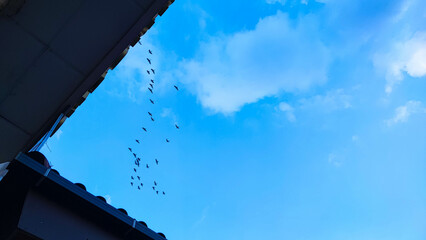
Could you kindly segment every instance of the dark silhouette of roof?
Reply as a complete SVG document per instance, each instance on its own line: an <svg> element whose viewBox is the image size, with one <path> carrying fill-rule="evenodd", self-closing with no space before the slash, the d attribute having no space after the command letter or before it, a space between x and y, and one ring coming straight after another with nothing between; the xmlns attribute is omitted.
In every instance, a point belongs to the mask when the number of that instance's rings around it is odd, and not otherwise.
<svg viewBox="0 0 426 240"><path fill-rule="evenodd" d="M122 1L104 0L100 2L92 0L79 1L6 1L0 8L0 32L1 38L0 53L0 79L3 79L0 94L0 104L2 108L0 115L0 145L8 151L0 151L0 163L12 160L18 153L38 149L74 112L99 85L103 80L110 69L114 69L127 53L151 27L158 15L162 15L174 0L146 0Z"/></svg>
<svg viewBox="0 0 426 240"><path fill-rule="evenodd" d="M80 183L73 184L47 167L24 154L20 154L8 166L8 172L0 182L0 192L4 193L0 199L0 222L5 223L0 225L0 239L6 239L17 234L24 228L30 234L41 239L62 239L63 234L72 238L73 234L78 234L80 237L85 234L84 229L94 228L103 229L104 234L113 234L114 238L131 240L146 239L161 240L165 239L164 235L153 231L142 221L138 221L130 217L124 208L116 208L108 204L104 196L95 196L86 191L84 185ZM55 228L56 223L66 224L72 221L73 228ZM104 239L97 234L103 232L90 230L91 237L87 239ZM18 232L16 232L18 221L19 225ZM46 238L46 233L51 237ZM73 239L82 239L76 237Z"/></svg>

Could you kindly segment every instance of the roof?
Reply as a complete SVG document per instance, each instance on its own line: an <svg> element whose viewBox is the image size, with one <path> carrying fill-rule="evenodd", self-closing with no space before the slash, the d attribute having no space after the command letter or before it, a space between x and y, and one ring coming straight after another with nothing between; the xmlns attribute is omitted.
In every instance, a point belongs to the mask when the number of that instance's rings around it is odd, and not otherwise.
<svg viewBox="0 0 426 240"><path fill-rule="evenodd" d="M134 46L145 32L154 24L155 18L163 13L174 0L105 0L101 1L89 0L72 0L58 1L54 0L24 1L1 1L0 8L0 64L0 132L0 163L12 160L20 151L25 152L50 135L61 125L102 81L108 70L114 68L126 54L130 46Z"/></svg>
<svg viewBox="0 0 426 240"><path fill-rule="evenodd" d="M0 224L0 233L8 232L8 228L12 229L17 228L42 239L65 239L62 235L70 236L73 231L77 231L78 226L85 228L77 234L92 234L93 239L101 239L92 232L113 236L104 239L155 240L164 240L165 238L147 227L142 223L128 216L123 210L117 209L107 203L100 198L93 195L83 189L77 184L72 183L59 175L56 171L41 164L24 154L20 154L8 165L8 171L4 178L0 180L0 190L3 194L0 198L0 209L2 213L0 217L0 222L7 222L7 224ZM76 228L70 229L70 224L74 224ZM79 238L67 237L71 239L83 239L81 235ZM0 238L5 237L0 234ZM88 236L84 235L84 240ZM75 223L82 222L82 224Z"/></svg>

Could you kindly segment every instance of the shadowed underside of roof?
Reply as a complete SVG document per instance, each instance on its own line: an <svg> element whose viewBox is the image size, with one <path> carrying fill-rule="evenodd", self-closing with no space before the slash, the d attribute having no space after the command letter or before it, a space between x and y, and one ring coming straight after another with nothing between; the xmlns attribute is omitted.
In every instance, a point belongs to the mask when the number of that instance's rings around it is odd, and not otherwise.
<svg viewBox="0 0 426 240"><path fill-rule="evenodd" d="M0 198L0 239L62 239L66 240L81 239L101 239L154 240L162 240L167 239L163 233L157 233L148 228L147 224L130 217L124 209L117 209L107 203L103 197L96 197L85 190L84 184L74 184L59 175L58 171L50 168L47 163L47 159L41 153L33 152L27 155L19 154L13 162L0 164L0 190L2 194Z"/></svg>
<svg viewBox="0 0 426 240"><path fill-rule="evenodd" d="M47 135L54 133L53 126L57 123L56 130L102 81L108 70L114 68L126 54L130 46L134 46L140 38L154 23L156 17L162 14L174 0L66 0L62 1L52 0L1 0L0 5L0 150L0 163L12 160L21 151L26 152Z"/></svg>

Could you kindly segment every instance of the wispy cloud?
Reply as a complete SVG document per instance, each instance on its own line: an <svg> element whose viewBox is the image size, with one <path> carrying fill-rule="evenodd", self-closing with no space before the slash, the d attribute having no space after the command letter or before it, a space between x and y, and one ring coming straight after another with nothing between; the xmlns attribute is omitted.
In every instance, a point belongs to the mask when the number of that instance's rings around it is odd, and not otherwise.
<svg viewBox="0 0 426 240"><path fill-rule="evenodd" d="M177 122L177 117L176 115L171 108L163 108L161 113L160 116L164 118L170 118L173 122L175 125Z"/></svg>
<svg viewBox="0 0 426 240"><path fill-rule="evenodd" d="M105 195L106 202L109 204L111 204L112 203L111 196L109 195Z"/></svg>
<svg viewBox="0 0 426 240"><path fill-rule="evenodd" d="M343 164L342 161L341 157L339 156L335 153L330 153L328 156L328 163L336 167L340 167Z"/></svg>
<svg viewBox="0 0 426 240"><path fill-rule="evenodd" d="M60 128L59 131L58 129L54 135L54 138L55 136L58 141L63 133L63 132Z"/></svg>
<svg viewBox="0 0 426 240"><path fill-rule="evenodd" d="M397 107L395 110L395 113L393 117L385 121L388 127L396 124L399 123L406 122L411 115L417 113L426 113L426 108L423 107L421 102L419 101L409 100L405 105Z"/></svg>
<svg viewBox="0 0 426 240"><path fill-rule="evenodd" d="M281 102L278 106L278 110L279 110L285 113L288 120L288 121L292 122L296 121L296 118L294 114L294 110L292 106L287 103L283 102Z"/></svg>
<svg viewBox="0 0 426 240"><path fill-rule="evenodd" d="M332 90L327 92L323 95L316 95L310 98L307 98L300 100L301 108L310 109L315 109L327 112L335 111L336 110L347 109L352 107L351 100L352 102L352 96L348 94L342 89L338 89L336 90Z"/></svg>
<svg viewBox="0 0 426 240"><path fill-rule="evenodd" d="M210 205L208 206L206 206L202 211L200 218L195 222L194 221L193 228L197 227L204 222L208 215L209 209L210 209Z"/></svg>

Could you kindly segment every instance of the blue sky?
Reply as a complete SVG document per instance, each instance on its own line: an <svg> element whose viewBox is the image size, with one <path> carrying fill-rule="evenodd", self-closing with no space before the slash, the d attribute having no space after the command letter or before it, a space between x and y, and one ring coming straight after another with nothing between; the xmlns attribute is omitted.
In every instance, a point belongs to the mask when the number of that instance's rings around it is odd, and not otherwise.
<svg viewBox="0 0 426 240"><path fill-rule="evenodd" d="M420 0L393 1L389 0L309 0L201 1L177 0L142 39L142 45L136 45L116 68L110 72L99 87L49 141L43 151L56 169L71 181L85 183L89 192L106 197L114 207L124 207L131 216L144 221L154 230L164 232L169 239L183 240L238 239L250 240L265 239L337 240L344 239L369 240L424 240L426 235L426 5ZM152 163L157 157L161 164L140 170L145 186L141 192L129 185L134 161L127 147L132 147L145 162ZM154 94L147 91L150 76L146 75L148 48L153 50L152 61L156 70ZM160 190L166 190L166 196L158 196L149 188L153 180L158 181ZM147 110L154 114L155 122L150 121ZM147 134L141 130L142 125L148 129ZM174 90L173 85L179 85L180 91ZM135 142L136 137L143 142L139 145ZM155 106L148 102L153 97ZM180 130L174 128L176 122Z"/></svg>

